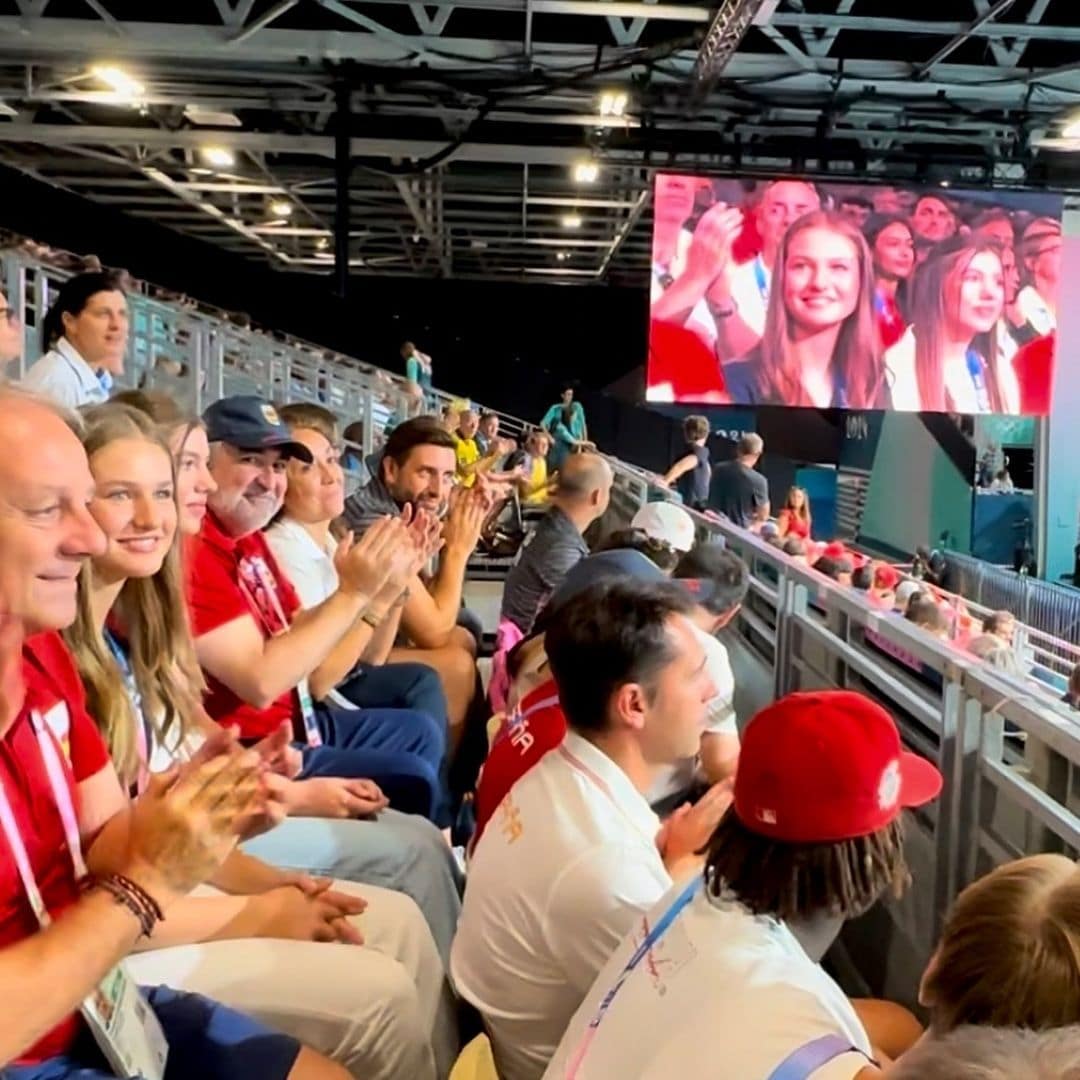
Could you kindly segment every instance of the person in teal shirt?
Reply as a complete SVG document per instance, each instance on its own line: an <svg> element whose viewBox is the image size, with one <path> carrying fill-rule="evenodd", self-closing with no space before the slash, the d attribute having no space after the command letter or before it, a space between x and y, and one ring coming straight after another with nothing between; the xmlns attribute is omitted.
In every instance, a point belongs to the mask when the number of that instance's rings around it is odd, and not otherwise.
<svg viewBox="0 0 1080 1080"><path fill-rule="evenodd" d="M573 450L585 446L588 442L588 434L584 410L580 402L573 401L574 393L573 387L567 387L562 390L560 402L553 405L548 409L541 421L541 426L552 435L552 447L549 453L549 466L552 471L558 470L567 457Z"/></svg>
<svg viewBox="0 0 1080 1080"><path fill-rule="evenodd" d="M421 351L411 342L405 342L401 348L401 355L406 364L406 379L416 388L412 392L423 401L423 408L430 408L434 400L431 392L433 387L432 362L431 357Z"/></svg>

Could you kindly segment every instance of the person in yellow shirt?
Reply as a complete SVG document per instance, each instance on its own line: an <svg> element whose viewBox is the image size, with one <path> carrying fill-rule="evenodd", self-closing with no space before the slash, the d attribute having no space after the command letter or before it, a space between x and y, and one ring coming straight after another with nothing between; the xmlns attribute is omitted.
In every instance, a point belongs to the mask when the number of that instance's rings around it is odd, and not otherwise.
<svg viewBox="0 0 1080 1080"><path fill-rule="evenodd" d="M551 436L542 429L537 429L530 433L526 442L527 457L525 474L518 483L519 492L523 506L530 507L546 506L555 477L549 476L546 459L551 447Z"/></svg>
<svg viewBox="0 0 1080 1080"><path fill-rule="evenodd" d="M473 409L467 409L459 414L458 426L455 433L456 449L457 475L458 482L465 487L472 487L475 482L481 457L481 453L476 438L478 426L478 415Z"/></svg>

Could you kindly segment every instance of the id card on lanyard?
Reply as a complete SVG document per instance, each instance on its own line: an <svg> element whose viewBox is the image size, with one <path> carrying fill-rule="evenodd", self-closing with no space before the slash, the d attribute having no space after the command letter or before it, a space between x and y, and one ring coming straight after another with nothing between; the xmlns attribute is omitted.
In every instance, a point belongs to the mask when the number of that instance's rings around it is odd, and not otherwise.
<svg viewBox="0 0 1080 1080"><path fill-rule="evenodd" d="M122 964L118 964L102 979L80 1007L80 1012L105 1058L118 1077L138 1077L142 1080L163 1080L168 1053L168 1045L158 1020L136 985L127 974ZM60 817L76 880L81 881L88 873L82 853L77 818L66 772L55 743L40 714L32 710L31 720L57 811ZM41 928L47 928L53 923L37 882L6 791L0 781L0 825L12 854L24 891Z"/></svg>
<svg viewBox="0 0 1080 1080"><path fill-rule="evenodd" d="M290 624L281 604L273 574L260 556L252 556L242 560L238 577L238 582L256 616L274 637L287 632ZM308 680L305 676L297 685L296 691L308 747L315 748L324 744L318 725ZM266 598L276 622L276 627L272 626L262 605L245 580L245 568L254 579L258 588Z"/></svg>

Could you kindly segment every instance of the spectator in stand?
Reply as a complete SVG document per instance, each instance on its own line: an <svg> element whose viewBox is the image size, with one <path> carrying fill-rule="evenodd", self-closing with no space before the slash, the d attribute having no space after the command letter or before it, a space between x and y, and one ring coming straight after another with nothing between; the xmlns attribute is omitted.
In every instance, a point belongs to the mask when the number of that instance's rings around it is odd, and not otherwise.
<svg viewBox="0 0 1080 1080"><path fill-rule="evenodd" d="M324 777L285 785L285 808L291 816L274 830L246 843L246 849L266 861L296 870L394 889L412 897L425 915L444 961L448 961L449 949L460 908L461 877L443 835L423 818L385 808L370 816L384 798L369 782ZM180 532L186 537L199 536L207 510L207 498L217 489L209 468L210 453L203 421L184 414L170 398L154 392L133 391L118 395L153 419L168 440L175 466Z"/></svg>
<svg viewBox="0 0 1080 1080"><path fill-rule="evenodd" d="M846 690L792 694L758 712L745 730L732 811L721 820L709 841L705 876L674 884L646 915L631 925L570 1023L545 1075L550 1080L572 1075L582 1080L631 1076L702 1078L716 1076L717 1055L723 1054L724 1077L812 1076L864 1080L881 1075L874 1062L879 1050L892 1057L910 1044L914 1033L872 1028L829 976L809 958L791 928L820 918L841 921L864 913L886 892L900 893L907 880L901 810L929 802L940 793L941 776L930 762L902 750L897 728L888 713L870 699ZM640 963L645 955L668 962Z"/></svg>
<svg viewBox="0 0 1080 1080"><path fill-rule="evenodd" d="M718 464L713 467L709 501L710 508L725 516L734 524L743 528L750 528L768 519L770 511L768 481L755 469L765 448L761 436L755 433L746 433L738 441L735 460Z"/></svg>
<svg viewBox="0 0 1080 1080"><path fill-rule="evenodd" d="M870 251L862 234L844 219L829 211L817 211L800 218L787 229L779 249L764 328L759 346L740 357L724 362L724 377L733 402L740 404L763 404L850 408L884 408L888 400L882 376L881 344L874 316L874 277Z"/></svg>
<svg viewBox="0 0 1080 1080"><path fill-rule="evenodd" d="M1015 616L1007 610L1002 609L993 612L987 616L983 626L984 633L995 636L1006 648L1013 648L1015 636L1016 624Z"/></svg>
<svg viewBox="0 0 1080 1080"><path fill-rule="evenodd" d="M215 402L204 415L211 452L210 467L217 490L208 496L208 511L199 536L190 539L185 553L188 605L196 640L196 652L209 684L205 709L216 722L239 727L243 739L259 739L288 721L304 741L302 778L335 777L373 779L397 808L433 817L442 803L441 767L447 744L439 721L421 712L398 709L343 710L312 701L310 679L326 662L347 632L369 611L394 571L397 552L413 558L411 535L399 519L387 517L375 524L357 541L340 543L334 559L340 585L327 601L300 617L301 601L273 557L262 530L281 508L286 488L286 463L290 457L312 464L309 447L294 440L272 406L254 397L240 395Z"/></svg>
<svg viewBox="0 0 1080 1080"><path fill-rule="evenodd" d="M660 480L665 488L674 484L685 505L695 510L701 511L707 509L711 476L711 467L707 445L710 429L707 417L695 415L686 417L683 422L683 430L686 446L683 454Z"/></svg>
<svg viewBox="0 0 1080 1080"><path fill-rule="evenodd" d="M951 632L951 626L950 621L935 599L927 595L917 600L910 600L906 610L905 617L916 626L925 631L932 636L945 641L949 640Z"/></svg>
<svg viewBox="0 0 1080 1080"><path fill-rule="evenodd" d="M871 219L864 228L864 234L872 252L875 280L874 306L882 347L886 350L902 337L907 325L908 292L915 265L915 241L910 222L901 215L880 215Z"/></svg>
<svg viewBox="0 0 1080 1080"><path fill-rule="evenodd" d="M1003 249L1013 249L1015 245L1015 230L1012 220L1007 211L999 207L995 207L978 213L971 222L971 233L977 237L993 240Z"/></svg>
<svg viewBox="0 0 1080 1080"><path fill-rule="evenodd" d="M554 478L549 477L547 462L552 443L552 436L542 428L535 428L528 434L525 444L525 459L520 463L523 467L523 474L517 482L518 491L523 506L532 508L548 506Z"/></svg>
<svg viewBox="0 0 1080 1080"><path fill-rule="evenodd" d="M985 632L971 640L968 645L968 650L971 654L997 670L1014 677L1023 678L1026 674L1024 668L1012 647L1006 644L994 634Z"/></svg>
<svg viewBox="0 0 1080 1080"><path fill-rule="evenodd" d="M906 411L978 413L1017 413L1019 409L1019 387L1012 366L1000 354L997 335L1005 301L1004 271L999 247L993 241L959 237L938 246L916 275L911 306L911 327L885 354L885 366L894 409Z"/></svg>
<svg viewBox="0 0 1080 1080"><path fill-rule="evenodd" d="M924 1039L887 1071L888 1080L1080 1080L1080 1027L1075 1026L1042 1032L1013 1028L961 1027L942 1038Z"/></svg>
<svg viewBox="0 0 1080 1080"><path fill-rule="evenodd" d="M560 472L549 510L524 543L517 562L510 571L505 582L500 619L512 622L525 636L529 633L538 614L570 569L590 552L583 536L589 526L604 514L609 504L613 475L607 462L597 454L582 453L569 456Z"/></svg>
<svg viewBox="0 0 1080 1080"><path fill-rule="evenodd" d="M1017 308L1023 321L1019 326L1028 328L1027 335L1031 337L1044 336L1056 330L1063 245L1061 221L1044 217L1033 220L1024 230L1020 246L1020 261L1024 284L1017 298Z"/></svg>
<svg viewBox="0 0 1080 1080"><path fill-rule="evenodd" d="M645 797L656 768L694 754L704 725L706 703L711 693L703 651L688 617L692 603L675 585L626 583L591 587L560 609L549 622L544 645L570 729L563 743L534 766L510 790L475 849L460 927L450 962L456 987L483 1014L501 1080L535 1080L541 1076L567 1023L616 944L679 875L700 864L697 852L730 802L730 791L722 787L662 828Z"/></svg>
<svg viewBox="0 0 1080 1080"><path fill-rule="evenodd" d="M854 568L853 561L845 554L831 554L827 552L819 557L812 565L813 569L845 587L851 587Z"/></svg>
<svg viewBox="0 0 1080 1080"><path fill-rule="evenodd" d="M157 1025L168 1046L165 1080L194 1076L222 1080L245 1074L275 1080L347 1080L345 1071L317 1054L208 999L159 988L138 993L157 1024L143 1016L132 999L116 1001L118 985L138 992L117 963L174 912L179 899L217 871L240 835L268 817L268 790L261 781L264 764L259 752L241 750L232 738L219 732L179 771L153 781L143 798L126 808L107 750L87 712L78 674L57 633L76 618L76 578L83 560L103 552L106 543L87 507L94 485L73 427L78 421L49 402L8 388L0 392L0 418L10 452L0 464L0 563L2 567L2 703L0 707L0 844L4 851L0 893L0 984L19 994L19 1008L8 1008L0 1033L0 1063L11 1080L105 1080L115 1074L76 1009L93 996L123 1010L127 1051L141 1035L155 1047ZM83 841L122 835L124 839L85 876ZM157 1049L131 1065L141 1071L161 1071Z"/></svg>
<svg viewBox="0 0 1080 1080"><path fill-rule="evenodd" d="M896 591L901 579L898 571L890 565L885 563L880 563L874 568L871 595L881 606L891 610L896 604Z"/></svg>
<svg viewBox="0 0 1080 1080"><path fill-rule="evenodd" d="M483 458L500 450L498 435L500 423L498 414L489 411L481 414L476 432L474 437Z"/></svg>
<svg viewBox="0 0 1080 1080"><path fill-rule="evenodd" d="M872 588L874 580L874 574L872 568L868 563L855 568L851 575L851 584L854 589L861 592L865 592L869 594Z"/></svg>
<svg viewBox="0 0 1080 1080"><path fill-rule="evenodd" d="M777 518L777 533L783 539L792 537L806 541L810 539L812 530L812 521L808 494L804 488L792 486L788 491L785 503Z"/></svg>
<svg viewBox="0 0 1080 1080"><path fill-rule="evenodd" d="M410 385L410 390L412 394L425 404L432 399L433 382L433 367L431 357L421 351L411 342L405 342L402 346L400 352L406 367L406 378Z"/></svg>
<svg viewBox="0 0 1080 1080"><path fill-rule="evenodd" d="M434 1075L432 1029L445 985L433 938L414 902L391 891L315 880L233 852L212 879L213 893L184 901L130 968L138 980L204 993L277 1024L362 1076ZM109 404L87 410L83 441L96 487L89 509L107 541L105 550L85 563L79 577L79 617L64 633L86 687L88 708L104 738L123 787L135 793L147 789L151 776L189 758L213 729L199 704L202 682L185 615L176 535L178 518L170 450L149 417L123 404ZM443 1020L438 1055L447 1068L454 1049L453 1025ZM100 838L86 854L92 868L102 856ZM363 911L363 950L341 947L362 943L355 919ZM308 1032L313 1010L321 1023Z"/></svg>
<svg viewBox="0 0 1080 1080"><path fill-rule="evenodd" d="M377 452L366 459L363 452L364 440L364 426L363 421L357 420L349 424L345 429L342 437L345 444L342 455L342 463L345 469L354 475L360 485L368 483L371 478L371 472L369 466L369 462L372 457L377 461Z"/></svg>
<svg viewBox="0 0 1080 1080"><path fill-rule="evenodd" d="M480 463L483 457L477 438L478 430L478 414L471 408L460 413L455 433L455 446L458 483L467 488L473 486L480 471Z"/></svg>
<svg viewBox="0 0 1080 1080"><path fill-rule="evenodd" d="M349 529L362 531L383 516L400 514L408 505L444 519L442 548L437 571L430 578L417 574L410 583L401 618L401 638L406 642L391 653L391 660L408 660L428 664L439 673L447 697L453 744L461 737L471 705L477 696L476 638L460 624L465 567L478 543L483 522L489 508L483 490L462 491L450 502L456 468L455 441L433 418L419 417L398 426L386 441L378 472L369 483L346 499L343 521Z"/></svg>
<svg viewBox="0 0 1080 1080"><path fill-rule="evenodd" d="M920 602L929 596L922 588L920 582L908 579L904 579L897 587L895 591L895 608L898 613L905 615L911 606Z"/></svg>
<svg viewBox="0 0 1080 1080"><path fill-rule="evenodd" d="M24 328L16 308L12 307L4 292L0 291L0 379L4 367L17 359L22 355L23 347Z"/></svg>
<svg viewBox="0 0 1080 1080"><path fill-rule="evenodd" d="M794 536L788 536L783 542L782 549L785 555L789 556L793 562L799 563L803 565L809 565L807 541Z"/></svg>
<svg viewBox="0 0 1080 1080"><path fill-rule="evenodd" d="M967 887L953 904L939 942L922 979L918 1000L930 1012L930 1036L942 1036L964 1024L1044 1030L1080 1023L1080 872L1071 858L1056 854L1040 854L1003 864Z"/></svg>
<svg viewBox="0 0 1080 1080"><path fill-rule="evenodd" d="M911 216L911 224L916 237L925 245L937 245L951 238L957 232L957 217L949 204L943 197L933 194L924 194L917 201Z"/></svg>
<svg viewBox="0 0 1080 1080"><path fill-rule="evenodd" d="M42 325L42 345L46 352L28 371L23 381L25 387L48 395L61 404L71 408L107 401L115 376L122 374L128 337L128 310L125 293L127 276L118 270L77 274L63 284Z"/></svg>
<svg viewBox="0 0 1080 1080"><path fill-rule="evenodd" d="M840 198L838 205L838 213L860 230L864 229L873 211L873 204L868 198L856 193L851 193Z"/></svg>
<svg viewBox="0 0 1080 1080"><path fill-rule="evenodd" d="M366 611L308 679L313 699L346 708L400 708L417 710L435 719L445 729L447 722L446 701L436 671L420 663L387 663L397 635L408 584L439 547L439 524L437 518L419 510L414 533L418 540L411 563L395 558L391 575ZM321 406L304 403L282 407L279 414L295 441L307 447L313 458L312 464L293 459L287 464L287 486L281 512L266 531L266 538L278 563L296 591L304 610L314 610L332 596L340 584L335 566L338 543L330 528L344 511L344 475L338 459L338 437L334 415Z"/></svg>
<svg viewBox="0 0 1080 1080"><path fill-rule="evenodd" d="M670 572L681 558L695 546L696 530L693 518L681 507L673 503L663 502L650 502L638 509L631 520L630 531L643 533L650 548L645 553L666 572ZM606 547L612 546L610 540Z"/></svg>
<svg viewBox="0 0 1080 1080"><path fill-rule="evenodd" d="M568 386L561 391L561 401L551 406L542 418L540 426L550 433L553 441L549 457L550 468L554 471L560 470L567 457L574 451L585 449L588 445L588 431L583 406L574 399L574 387Z"/></svg>

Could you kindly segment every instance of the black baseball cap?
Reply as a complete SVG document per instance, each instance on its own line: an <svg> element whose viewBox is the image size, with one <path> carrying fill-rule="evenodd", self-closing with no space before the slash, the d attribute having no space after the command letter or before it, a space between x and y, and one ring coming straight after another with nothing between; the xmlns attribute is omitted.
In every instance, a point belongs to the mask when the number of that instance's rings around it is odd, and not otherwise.
<svg viewBox="0 0 1080 1080"><path fill-rule="evenodd" d="M219 400L208 407L203 415L209 442L225 442L241 450L278 449L285 458L296 458L308 464L313 463L313 456L306 446L294 440L288 427L283 423L273 404L253 395L233 395Z"/></svg>

